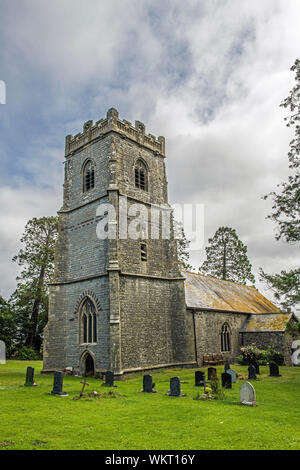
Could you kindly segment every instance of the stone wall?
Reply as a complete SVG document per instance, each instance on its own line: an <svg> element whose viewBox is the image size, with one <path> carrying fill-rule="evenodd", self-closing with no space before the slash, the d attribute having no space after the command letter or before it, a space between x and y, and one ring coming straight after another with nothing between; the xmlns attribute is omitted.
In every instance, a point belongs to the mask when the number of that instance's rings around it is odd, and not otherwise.
<svg viewBox="0 0 300 470"><path fill-rule="evenodd" d="M194 318L195 332L195 346L197 361L200 366L203 362L203 355L208 354L222 354L225 360L233 360L236 356L240 354L240 343L239 332L244 324L248 316L247 314L218 312L193 310L188 310L187 314ZM221 339L220 335L223 323L229 324L231 336L230 334L231 352L221 352Z"/></svg>

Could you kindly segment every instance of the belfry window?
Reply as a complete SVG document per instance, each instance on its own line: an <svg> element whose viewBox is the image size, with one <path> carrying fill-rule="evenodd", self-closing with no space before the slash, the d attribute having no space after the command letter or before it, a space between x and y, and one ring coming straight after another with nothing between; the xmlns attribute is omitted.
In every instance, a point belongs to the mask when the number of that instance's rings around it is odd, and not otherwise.
<svg viewBox="0 0 300 470"><path fill-rule="evenodd" d="M97 343L97 320L96 309L94 303L87 297L81 307L80 316L80 343Z"/></svg>
<svg viewBox="0 0 300 470"><path fill-rule="evenodd" d="M141 251L141 261L147 261L147 247L146 243L141 243L140 247Z"/></svg>
<svg viewBox="0 0 300 470"><path fill-rule="evenodd" d="M138 160L135 167L135 187L141 189L145 191L148 191L148 184L147 169L143 161L139 160Z"/></svg>
<svg viewBox="0 0 300 470"><path fill-rule="evenodd" d="M224 352L230 351L231 349L230 329L228 324L226 323L225 322L222 326L221 333L221 351Z"/></svg>
<svg viewBox="0 0 300 470"><path fill-rule="evenodd" d="M94 164L90 160L85 164L83 172L83 192L86 192L94 188L95 182L95 175Z"/></svg>

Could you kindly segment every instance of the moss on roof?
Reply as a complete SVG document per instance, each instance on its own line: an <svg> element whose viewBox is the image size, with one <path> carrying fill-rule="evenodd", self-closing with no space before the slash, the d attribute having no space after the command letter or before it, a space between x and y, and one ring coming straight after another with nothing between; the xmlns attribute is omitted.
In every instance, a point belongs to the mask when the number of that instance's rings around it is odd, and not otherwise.
<svg viewBox="0 0 300 470"><path fill-rule="evenodd" d="M254 314L281 313L280 309L267 299L253 287L237 283L231 281L227 281L210 276L196 273L187 272L183 272L185 279L185 285L186 303L188 308L205 309L221 310Z"/></svg>

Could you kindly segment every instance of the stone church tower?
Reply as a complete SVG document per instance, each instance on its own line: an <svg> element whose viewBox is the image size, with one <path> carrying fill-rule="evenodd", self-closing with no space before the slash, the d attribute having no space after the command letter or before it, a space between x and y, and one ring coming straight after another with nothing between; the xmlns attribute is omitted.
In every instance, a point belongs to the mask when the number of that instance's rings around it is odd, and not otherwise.
<svg viewBox="0 0 300 470"><path fill-rule="evenodd" d="M184 280L178 268L176 246L171 222L169 239L161 236L162 220L168 219L170 212L167 197L167 185L165 167L165 142L163 137L156 138L150 134L146 135L144 124L136 120L134 128L129 121L120 120L116 109L109 109L106 118L94 123L90 120L84 124L83 132L66 138L66 157L63 205L59 212L59 234L56 250L54 279L50 287L49 321L45 330L44 355L44 372L71 366L80 374L91 373L101 374L107 370L113 370L115 375L167 366L194 364L194 352L189 345L184 284ZM148 216L148 221L138 224L137 204L142 205ZM136 227L139 237L129 237L126 229ZM105 226L105 232L116 236L99 236L99 230ZM161 210L161 217L151 217L151 208L156 214Z"/></svg>

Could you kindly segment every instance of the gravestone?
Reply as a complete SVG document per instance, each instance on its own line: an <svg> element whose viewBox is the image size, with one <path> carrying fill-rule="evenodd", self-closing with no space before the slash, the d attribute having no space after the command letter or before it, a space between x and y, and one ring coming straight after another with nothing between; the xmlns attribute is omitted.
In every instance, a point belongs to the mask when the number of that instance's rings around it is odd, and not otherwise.
<svg viewBox="0 0 300 470"><path fill-rule="evenodd" d="M254 365L253 364L249 364L251 365L248 368L248 379L256 379L256 369Z"/></svg>
<svg viewBox="0 0 300 470"><path fill-rule="evenodd" d="M143 390L141 391L148 393L155 393L155 385L152 381L152 375L144 375L143 378Z"/></svg>
<svg viewBox="0 0 300 470"><path fill-rule="evenodd" d="M232 375L227 372L225 372L221 374L222 386L224 388L232 388Z"/></svg>
<svg viewBox="0 0 300 470"><path fill-rule="evenodd" d="M26 375L25 386L37 386L37 385L34 381L34 368L32 367L27 367Z"/></svg>
<svg viewBox="0 0 300 470"><path fill-rule="evenodd" d="M226 371L230 369L230 365L229 362L226 362L224 366L224 372L228 372Z"/></svg>
<svg viewBox="0 0 300 470"><path fill-rule="evenodd" d="M248 382L244 382L241 386L239 391L240 399L240 403L244 405L252 406L256 406L256 397L255 390L251 383Z"/></svg>
<svg viewBox="0 0 300 470"><path fill-rule="evenodd" d="M0 364L6 364L6 346L4 341L0 340Z"/></svg>
<svg viewBox="0 0 300 470"><path fill-rule="evenodd" d="M113 387L117 387L118 386L114 385L114 373L111 371L106 371L105 376L105 382L101 385Z"/></svg>
<svg viewBox="0 0 300 470"><path fill-rule="evenodd" d="M229 369L228 368L227 373L231 375L232 381L232 383L236 383L236 371L233 369Z"/></svg>
<svg viewBox="0 0 300 470"><path fill-rule="evenodd" d="M213 378L217 378L217 372L216 368L212 367L210 367L207 369L208 373L208 380L211 380Z"/></svg>
<svg viewBox="0 0 300 470"><path fill-rule="evenodd" d="M184 395L181 394L181 389L180 378L178 377L174 377L170 379L170 389L168 393L171 396L175 396L179 397Z"/></svg>
<svg viewBox="0 0 300 470"><path fill-rule="evenodd" d="M195 374L195 386L205 386L205 373L201 371L196 371Z"/></svg>
<svg viewBox="0 0 300 470"><path fill-rule="evenodd" d="M251 366L252 364L255 368L255 371L258 376L260 373L259 366L256 360L254 358L250 363Z"/></svg>
<svg viewBox="0 0 300 470"><path fill-rule="evenodd" d="M269 364L270 376L274 377L278 377L282 375L279 374L279 366L274 362L272 362Z"/></svg>
<svg viewBox="0 0 300 470"><path fill-rule="evenodd" d="M54 374L54 378L53 389L51 392L51 394L59 396L68 396L68 394L62 390L63 386L63 381L64 373L61 371L55 371Z"/></svg>

